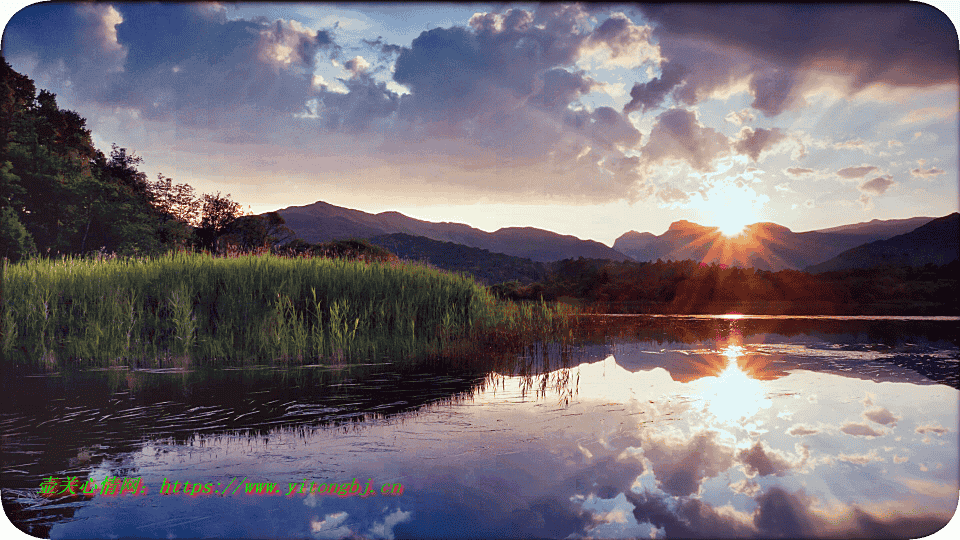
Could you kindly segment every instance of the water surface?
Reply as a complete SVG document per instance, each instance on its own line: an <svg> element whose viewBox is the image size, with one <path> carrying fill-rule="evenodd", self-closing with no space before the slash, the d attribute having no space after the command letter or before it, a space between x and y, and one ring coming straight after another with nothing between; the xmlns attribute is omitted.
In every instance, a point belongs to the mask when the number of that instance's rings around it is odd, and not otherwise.
<svg viewBox="0 0 960 540"><path fill-rule="evenodd" d="M517 357L515 365L496 368L384 365L220 370L216 372L116 371L69 373L4 381L5 403L1 412L3 506L15 524L35 535L57 538L137 537L432 538L483 537L920 537L939 529L952 517L958 501L958 319L889 318L649 317L598 317L594 340L569 350L548 343ZM140 477L149 492L139 495L46 498L39 495L40 483L49 476L102 482L107 477ZM291 492L291 486L353 482L376 489L367 497ZM209 484L211 493L192 496L160 494L164 481ZM280 495L244 494L244 482L277 483Z"/></svg>

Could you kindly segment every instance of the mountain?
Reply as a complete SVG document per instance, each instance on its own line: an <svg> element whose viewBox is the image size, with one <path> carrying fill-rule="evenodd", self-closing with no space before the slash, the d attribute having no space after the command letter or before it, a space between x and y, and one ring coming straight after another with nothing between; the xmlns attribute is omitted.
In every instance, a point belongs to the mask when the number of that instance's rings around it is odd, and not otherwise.
<svg viewBox="0 0 960 540"><path fill-rule="evenodd" d="M871 242L843 252L824 262L806 267L805 271L816 273L854 268L868 268L886 264L898 266L922 266L929 263L943 265L960 258L960 213L954 213L944 217L934 219L908 233L898 235L888 239Z"/></svg>
<svg viewBox="0 0 960 540"><path fill-rule="evenodd" d="M815 230L814 232L829 233L874 234L890 235L886 238L909 232L935 219L932 217L915 217L914 218L883 220L876 219L866 222Z"/></svg>
<svg viewBox="0 0 960 540"><path fill-rule="evenodd" d="M401 258L424 261L436 267L451 271L468 273L483 283L490 284L515 281L525 284L544 280L549 270L544 263L499 253L492 253L487 250L456 243L439 241L420 236L413 236L402 232L393 234L376 236L369 239L371 243L387 249Z"/></svg>
<svg viewBox="0 0 960 540"><path fill-rule="evenodd" d="M421 221L393 211L374 214L341 207L320 201L309 205L289 207L278 211L290 229L300 238L309 242L322 242L336 239L359 238L368 239L377 236L402 233L444 242L451 242L467 246L542 262L581 257L622 261L631 260L627 256L601 243L530 227L515 227L503 228L491 233L460 223Z"/></svg>
<svg viewBox="0 0 960 540"><path fill-rule="evenodd" d="M845 251L864 244L893 237L908 232L934 218L916 218L870 222L799 233L773 223L758 223L748 226L742 234L732 238L722 235L717 228L706 227L683 220L673 223L665 233L659 236L631 231L618 238L614 244L614 249L638 261L675 260L691 259L708 263L717 263L776 271L787 269L797 270L823 262Z"/></svg>

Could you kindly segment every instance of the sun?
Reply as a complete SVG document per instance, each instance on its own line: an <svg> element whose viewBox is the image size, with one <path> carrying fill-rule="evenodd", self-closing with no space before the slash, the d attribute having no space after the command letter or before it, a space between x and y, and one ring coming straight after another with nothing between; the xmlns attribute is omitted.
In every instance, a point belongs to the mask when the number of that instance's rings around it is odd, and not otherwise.
<svg viewBox="0 0 960 540"><path fill-rule="evenodd" d="M731 238L739 235L744 231L746 226L758 221L760 212L769 198L764 195L759 195L747 185L739 186L733 183L725 183L713 186L704 193L703 209L706 215L704 217L726 237Z"/></svg>
<svg viewBox="0 0 960 540"><path fill-rule="evenodd" d="M750 220L745 220L735 215L731 215L727 216L723 216L720 220L715 220L715 225L724 236L731 238L739 235L744 231L746 226L750 224Z"/></svg>

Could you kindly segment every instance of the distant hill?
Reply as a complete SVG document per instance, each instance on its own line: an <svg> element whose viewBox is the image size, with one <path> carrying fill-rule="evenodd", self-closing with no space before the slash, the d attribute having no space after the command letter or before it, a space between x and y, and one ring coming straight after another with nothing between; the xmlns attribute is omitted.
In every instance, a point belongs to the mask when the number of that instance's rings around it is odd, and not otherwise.
<svg viewBox="0 0 960 540"><path fill-rule="evenodd" d="M960 213L954 213L944 217L934 219L908 233L898 235L888 239L871 242L843 252L827 261L806 267L805 271L816 273L855 268L868 268L883 265L906 266L922 266L928 264L943 265L960 258Z"/></svg>
<svg viewBox="0 0 960 540"><path fill-rule="evenodd" d="M337 239L358 238L368 239L378 236L400 233L453 243L542 262L581 257L623 261L631 258L601 243L530 227L518 227L503 228L491 233L460 223L421 221L393 211L374 214L341 207L320 201L309 205L289 207L278 211L290 229L301 239L315 243Z"/></svg>
<svg viewBox="0 0 960 540"><path fill-rule="evenodd" d="M674 260L694 260L707 263L717 263L775 271L786 269L798 270L827 260L847 250L867 243L886 239L908 232L933 219L922 217L898 220L877 221L799 233L773 223L757 223L747 227L742 235L731 238L724 237L717 228L706 227L683 220L673 223L665 233L659 236L631 231L617 238L613 248L639 261Z"/></svg>
<svg viewBox="0 0 960 540"><path fill-rule="evenodd" d="M484 249L470 247L460 244L434 240L421 236L413 236L403 233L376 236L369 239L371 243L389 250L401 258L427 262L432 265L445 270L468 273L487 285L511 281L517 281L524 284L545 280L547 273L547 266L543 263L499 253L493 253Z"/></svg>
<svg viewBox="0 0 960 540"><path fill-rule="evenodd" d="M911 231L935 219L934 217L916 217L912 218L883 220L876 219L866 222L815 230L810 232L833 233L862 234L878 234L889 235L888 238Z"/></svg>

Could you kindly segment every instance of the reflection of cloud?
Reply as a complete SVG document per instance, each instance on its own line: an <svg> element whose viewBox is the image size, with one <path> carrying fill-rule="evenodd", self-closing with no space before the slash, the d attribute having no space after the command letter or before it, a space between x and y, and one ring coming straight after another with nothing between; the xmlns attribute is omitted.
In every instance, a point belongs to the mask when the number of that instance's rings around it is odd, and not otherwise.
<svg viewBox="0 0 960 540"><path fill-rule="evenodd" d="M886 460L883 457L879 456L877 450L875 449L870 452L865 454L838 454L836 457L837 460L856 464L863 465L873 462L882 462Z"/></svg>
<svg viewBox="0 0 960 540"><path fill-rule="evenodd" d="M879 171L879 168L875 166L862 166L858 167L849 167L837 171L836 174L844 178L860 178L873 171Z"/></svg>
<svg viewBox="0 0 960 540"><path fill-rule="evenodd" d="M949 431L948 429L936 424L924 424L916 428L916 433L921 434L925 434L932 433L938 435L938 436Z"/></svg>
<svg viewBox="0 0 960 540"><path fill-rule="evenodd" d="M897 422L901 417L895 415L884 407L879 406L868 410L863 413L863 417L878 424L889 425L895 426Z"/></svg>
<svg viewBox="0 0 960 540"><path fill-rule="evenodd" d="M373 538L382 538L388 540L393 540L394 536L393 530L394 526L400 523L411 521L412 517L412 513L408 511L402 511L398 508L396 511L385 516L383 522L378 522L371 526L369 533Z"/></svg>
<svg viewBox="0 0 960 540"><path fill-rule="evenodd" d="M667 434L661 435L648 435L643 445L645 457L650 460L659 486L665 492L675 496L690 495L699 491L701 483L704 479L716 476L730 467L733 463L733 448L717 442L718 431L705 431L697 434L686 440L680 437Z"/></svg>
<svg viewBox="0 0 960 540"><path fill-rule="evenodd" d="M339 512L332 514L327 514L322 521L311 520L310 524L311 532L316 538L325 539L343 538L352 534L350 528L341 525L348 517L348 512Z"/></svg>
<svg viewBox="0 0 960 540"><path fill-rule="evenodd" d="M786 433L793 436L800 437L802 436L818 434L820 431L818 428L812 427L805 424L796 424L787 430Z"/></svg>
<svg viewBox="0 0 960 540"><path fill-rule="evenodd" d="M841 432L854 436L875 437L885 435L886 431L877 431L867 424L852 422L846 422L840 429Z"/></svg>
<svg viewBox="0 0 960 540"><path fill-rule="evenodd" d="M745 466L745 473L749 479L757 475L764 476L772 475L783 476L791 469L802 466L809 457L809 451L806 446L797 447L802 456L791 460L787 455L768 446L765 441L758 440L751 448L740 450L735 457Z"/></svg>

